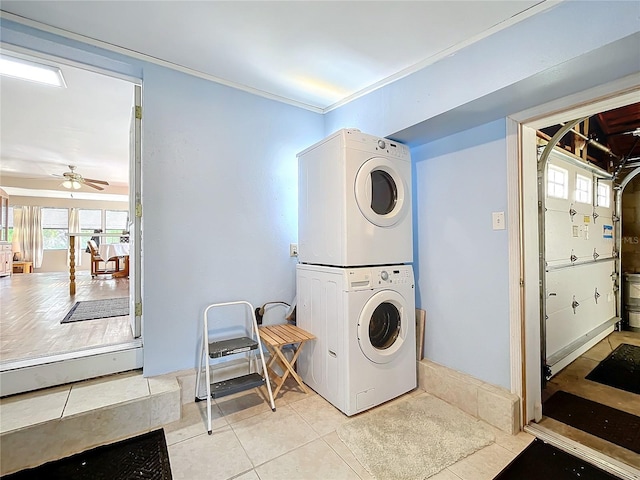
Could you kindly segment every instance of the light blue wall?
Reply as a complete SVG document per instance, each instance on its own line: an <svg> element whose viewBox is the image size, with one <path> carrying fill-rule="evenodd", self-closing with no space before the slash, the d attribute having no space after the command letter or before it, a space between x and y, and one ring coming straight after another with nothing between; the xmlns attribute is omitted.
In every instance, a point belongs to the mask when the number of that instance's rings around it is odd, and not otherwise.
<svg viewBox="0 0 640 480"><path fill-rule="evenodd" d="M503 119L440 139L412 150L412 157L415 164L415 231L416 255L414 261L417 289L417 306L426 310L425 357L431 360L496 385L510 388L508 292L508 245L507 230L492 230L492 212L507 212L506 145L506 121Z"/></svg>
<svg viewBox="0 0 640 480"><path fill-rule="evenodd" d="M201 331L202 312L208 303L247 300L257 305L274 300L292 301L295 288L295 259L289 257L289 243L297 241L297 153L323 137L323 120L321 115L263 98L175 71L37 31L2 20L2 40L11 44L70 59L143 79L142 163L143 227L143 296L144 374L154 375L195 367Z"/></svg>
<svg viewBox="0 0 640 480"><path fill-rule="evenodd" d="M394 138L411 146L414 165L414 264L417 280L417 304L427 311L425 357L490 383L510 388L509 301L507 232L491 230L491 211L507 211L507 193L506 115L640 72L640 3L621 1L568 1L499 32L409 76L375 91L325 115L325 134L344 127L353 127L369 133Z"/></svg>
<svg viewBox="0 0 640 480"><path fill-rule="evenodd" d="M638 50L640 43L640 1L565 1L545 11L498 32L408 76L353 101L325 115L325 134L349 125L379 136L390 136L413 146L505 116L636 72L640 69Z"/></svg>
<svg viewBox="0 0 640 480"><path fill-rule="evenodd" d="M200 317L206 303L242 298L258 304L268 300L291 300L294 288L294 263L288 256L288 243L296 239L296 152L341 127L354 127L371 134L390 136L410 144L415 162L415 263L418 281L418 304L428 310L425 351L430 359L495 384L509 387L508 259L506 233L491 231L491 211L506 211L505 115L640 71L639 55L640 3L631 1L567 1L468 47L412 75L321 116L182 74L4 21L1 40L143 78L145 115L143 122L143 193L145 374L152 375L195 366Z"/></svg>
<svg viewBox="0 0 640 480"><path fill-rule="evenodd" d="M297 153L322 137L322 117L316 114L156 66L146 66L144 83L143 172L144 310L145 374L150 375L195 367L202 312L209 303L246 299L256 305L275 300L292 301L295 288L295 259L289 257L289 243L297 241Z"/></svg>

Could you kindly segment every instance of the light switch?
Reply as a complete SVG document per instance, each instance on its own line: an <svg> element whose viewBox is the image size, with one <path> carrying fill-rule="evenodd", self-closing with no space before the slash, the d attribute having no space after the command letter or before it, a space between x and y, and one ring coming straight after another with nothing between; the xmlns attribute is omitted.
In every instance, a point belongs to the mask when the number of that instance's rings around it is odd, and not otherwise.
<svg viewBox="0 0 640 480"><path fill-rule="evenodd" d="M506 228L505 225L505 216L504 212L492 212L492 220L493 230L503 230Z"/></svg>

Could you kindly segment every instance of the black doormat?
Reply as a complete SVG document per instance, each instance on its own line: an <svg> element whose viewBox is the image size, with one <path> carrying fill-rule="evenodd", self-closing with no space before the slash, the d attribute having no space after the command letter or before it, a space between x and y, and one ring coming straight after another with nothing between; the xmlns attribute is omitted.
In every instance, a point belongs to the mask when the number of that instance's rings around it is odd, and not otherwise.
<svg viewBox="0 0 640 480"><path fill-rule="evenodd" d="M67 323L87 320L125 316L129 315L129 297L121 297L117 298L85 301L76 302L61 322L62 323Z"/></svg>
<svg viewBox="0 0 640 480"><path fill-rule="evenodd" d="M625 344L621 344L605 359L598 364L587 376L586 379L600 383L630 392L640 394L640 347L633 345Z"/></svg>
<svg viewBox="0 0 640 480"><path fill-rule="evenodd" d="M563 391L558 391L543 403L543 414L551 418L637 453L640 453L640 417Z"/></svg>
<svg viewBox="0 0 640 480"><path fill-rule="evenodd" d="M25 470L3 477L3 480L127 480L133 479L156 480L171 480L172 476L164 431L161 429L108 445L102 446L30 469Z"/></svg>
<svg viewBox="0 0 640 480"><path fill-rule="evenodd" d="M538 480L542 479L553 480L609 480L618 478L582 460L536 438L532 443L511 462L494 480Z"/></svg>

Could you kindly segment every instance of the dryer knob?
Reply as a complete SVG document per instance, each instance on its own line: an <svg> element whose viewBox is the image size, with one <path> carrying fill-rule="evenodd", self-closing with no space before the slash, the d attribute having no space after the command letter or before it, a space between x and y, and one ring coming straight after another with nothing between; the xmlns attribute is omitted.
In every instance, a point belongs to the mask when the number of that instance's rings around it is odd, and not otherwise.
<svg viewBox="0 0 640 480"><path fill-rule="evenodd" d="M378 140L378 144L379 148L384 149L385 149L386 145L387 144L383 141L385 140Z"/></svg>
<svg viewBox="0 0 640 480"><path fill-rule="evenodd" d="M383 281L384 279L384 281L388 280L389 276L387 271L382 271L380 275Z"/></svg>

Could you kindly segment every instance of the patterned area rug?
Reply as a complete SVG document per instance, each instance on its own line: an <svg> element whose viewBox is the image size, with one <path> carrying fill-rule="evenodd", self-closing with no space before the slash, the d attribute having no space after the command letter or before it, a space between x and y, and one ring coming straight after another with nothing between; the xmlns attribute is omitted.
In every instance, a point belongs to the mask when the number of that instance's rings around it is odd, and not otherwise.
<svg viewBox="0 0 640 480"><path fill-rule="evenodd" d="M129 297L122 297L120 298L106 299L87 301L83 301L77 302L70 310L61 323L65 323L104 318L123 316L129 315Z"/></svg>
<svg viewBox="0 0 640 480"><path fill-rule="evenodd" d="M473 417L428 394L420 394L405 401L396 403L367 412L340 426L337 431L338 435L364 467L378 480L424 479L434 475L450 465L495 441L494 435L486 426ZM397 458L403 458L402 462L398 462Z"/></svg>
<svg viewBox="0 0 640 480"><path fill-rule="evenodd" d="M53 461L35 468L21 471L2 478L6 480L37 480L48 479L81 480L125 480L136 479L159 480L171 480L172 476L165 436L162 429L112 444L99 447L59 460Z"/></svg>

